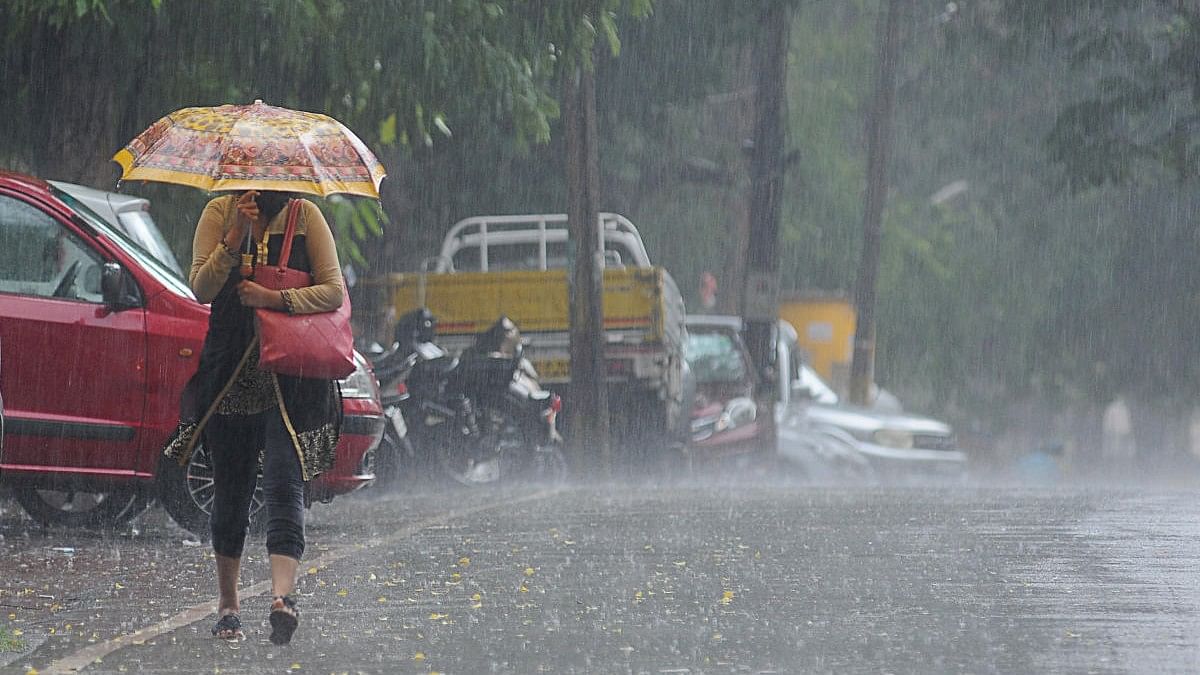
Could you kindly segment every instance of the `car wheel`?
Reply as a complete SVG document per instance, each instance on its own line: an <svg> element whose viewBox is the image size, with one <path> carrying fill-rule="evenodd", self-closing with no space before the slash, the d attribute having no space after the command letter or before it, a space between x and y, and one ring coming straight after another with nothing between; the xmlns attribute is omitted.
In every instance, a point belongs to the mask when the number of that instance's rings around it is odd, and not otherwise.
<svg viewBox="0 0 1200 675"><path fill-rule="evenodd" d="M111 528L123 525L143 513L154 501L139 488L131 485L100 491L68 489L50 489L28 486L21 486L15 489L14 496L28 514L36 521L45 526L59 525L77 528Z"/></svg>
<svg viewBox="0 0 1200 675"><path fill-rule="evenodd" d="M164 508L176 523L199 537L207 538L211 535L209 518L215 492L211 456L202 442L197 444L187 465L183 466L171 458L163 457L160 463L158 474L159 499ZM263 509L265 504L260 471L250 506L250 531L259 534L265 529L266 515Z"/></svg>

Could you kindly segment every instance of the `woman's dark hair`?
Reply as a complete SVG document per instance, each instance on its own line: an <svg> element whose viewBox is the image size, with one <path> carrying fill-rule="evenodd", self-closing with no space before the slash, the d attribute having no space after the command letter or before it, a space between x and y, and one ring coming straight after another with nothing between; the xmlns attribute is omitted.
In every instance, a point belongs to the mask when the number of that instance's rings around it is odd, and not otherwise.
<svg viewBox="0 0 1200 675"><path fill-rule="evenodd" d="M255 200L262 216L266 221L270 221L282 210L289 200L295 196L292 193L279 191L260 191Z"/></svg>

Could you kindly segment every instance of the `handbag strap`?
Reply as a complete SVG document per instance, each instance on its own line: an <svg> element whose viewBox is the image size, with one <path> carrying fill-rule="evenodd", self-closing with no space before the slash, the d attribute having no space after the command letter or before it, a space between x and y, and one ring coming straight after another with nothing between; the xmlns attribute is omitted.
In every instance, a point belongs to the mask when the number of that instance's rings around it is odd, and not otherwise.
<svg viewBox="0 0 1200 675"><path fill-rule="evenodd" d="M298 204L296 199L290 199L287 206L288 212L283 242L280 251L277 263L277 267L282 268L287 268L296 227L299 211Z"/></svg>

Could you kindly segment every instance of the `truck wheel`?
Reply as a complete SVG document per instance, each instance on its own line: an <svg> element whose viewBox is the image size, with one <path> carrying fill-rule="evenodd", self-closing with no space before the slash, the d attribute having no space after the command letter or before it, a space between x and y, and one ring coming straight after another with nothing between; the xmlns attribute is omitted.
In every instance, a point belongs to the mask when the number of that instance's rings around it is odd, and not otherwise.
<svg viewBox="0 0 1200 675"><path fill-rule="evenodd" d="M36 521L45 526L59 525L76 528L114 528L125 524L142 513L153 503L153 499L137 486L120 486L106 491L92 491L68 489L47 489L29 486L16 487L13 494L25 511Z"/></svg>
<svg viewBox="0 0 1200 675"><path fill-rule="evenodd" d="M160 461L157 479L160 500L164 508L176 523L202 539L211 536L209 519L214 492L213 475L210 455L201 441L196 446L191 458L186 466L180 466L178 462L165 456ZM250 507L250 532L259 533L265 530L266 518L260 472Z"/></svg>

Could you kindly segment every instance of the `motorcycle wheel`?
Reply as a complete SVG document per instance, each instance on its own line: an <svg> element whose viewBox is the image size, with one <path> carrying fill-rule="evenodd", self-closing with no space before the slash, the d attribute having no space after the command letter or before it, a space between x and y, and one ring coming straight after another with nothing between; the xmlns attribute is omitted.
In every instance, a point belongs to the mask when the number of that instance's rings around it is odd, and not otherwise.
<svg viewBox="0 0 1200 675"><path fill-rule="evenodd" d="M164 456L160 462L157 476L160 501L167 512L176 523L201 538L208 538L211 534L209 517L214 496L214 484L211 457L203 443L198 443L187 465L181 466L174 460ZM265 500L262 488L261 469L250 506L250 532L261 535L266 526Z"/></svg>
<svg viewBox="0 0 1200 675"><path fill-rule="evenodd" d="M568 476L568 464L560 443L536 447L531 452L524 453L525 467L526 471L522 474L519 467L514 473L518 476L524 476L526 481L537 485L552 486L560 485L566 481Z"/></svg>
<svg viewBox="0 0 1200 675"><path fill-rule="evenodd" d="M542 444L532 438L517 424L498 411L484 410L480 416L480 431L477 437L442 444L438 452L438 460L445 474L458 484L470 487L511 483L556 484L565 481L568 471L566 459L560 444Z"/></svg>
<svg viewBox="0 0 1200 675"><path fill-rule="evenodd" d="M390 429L386 429L378 447L375 451L375 479L374 486L385 491L394 490L401 486L408 473L406 465L414 453L410 441L405 437L400 437Z"/></svg>
<svg viewBox="0 0 1200 675"><path fill-rule="evenodd" d="M59 525L77 528L114 528L125 524L144 512L153 503L153 499L136 486L124 486L102 491L95 491L68 489L62 490L22 486L15 489L14 496L28 514L36 521L45 526Z"/></svg>

